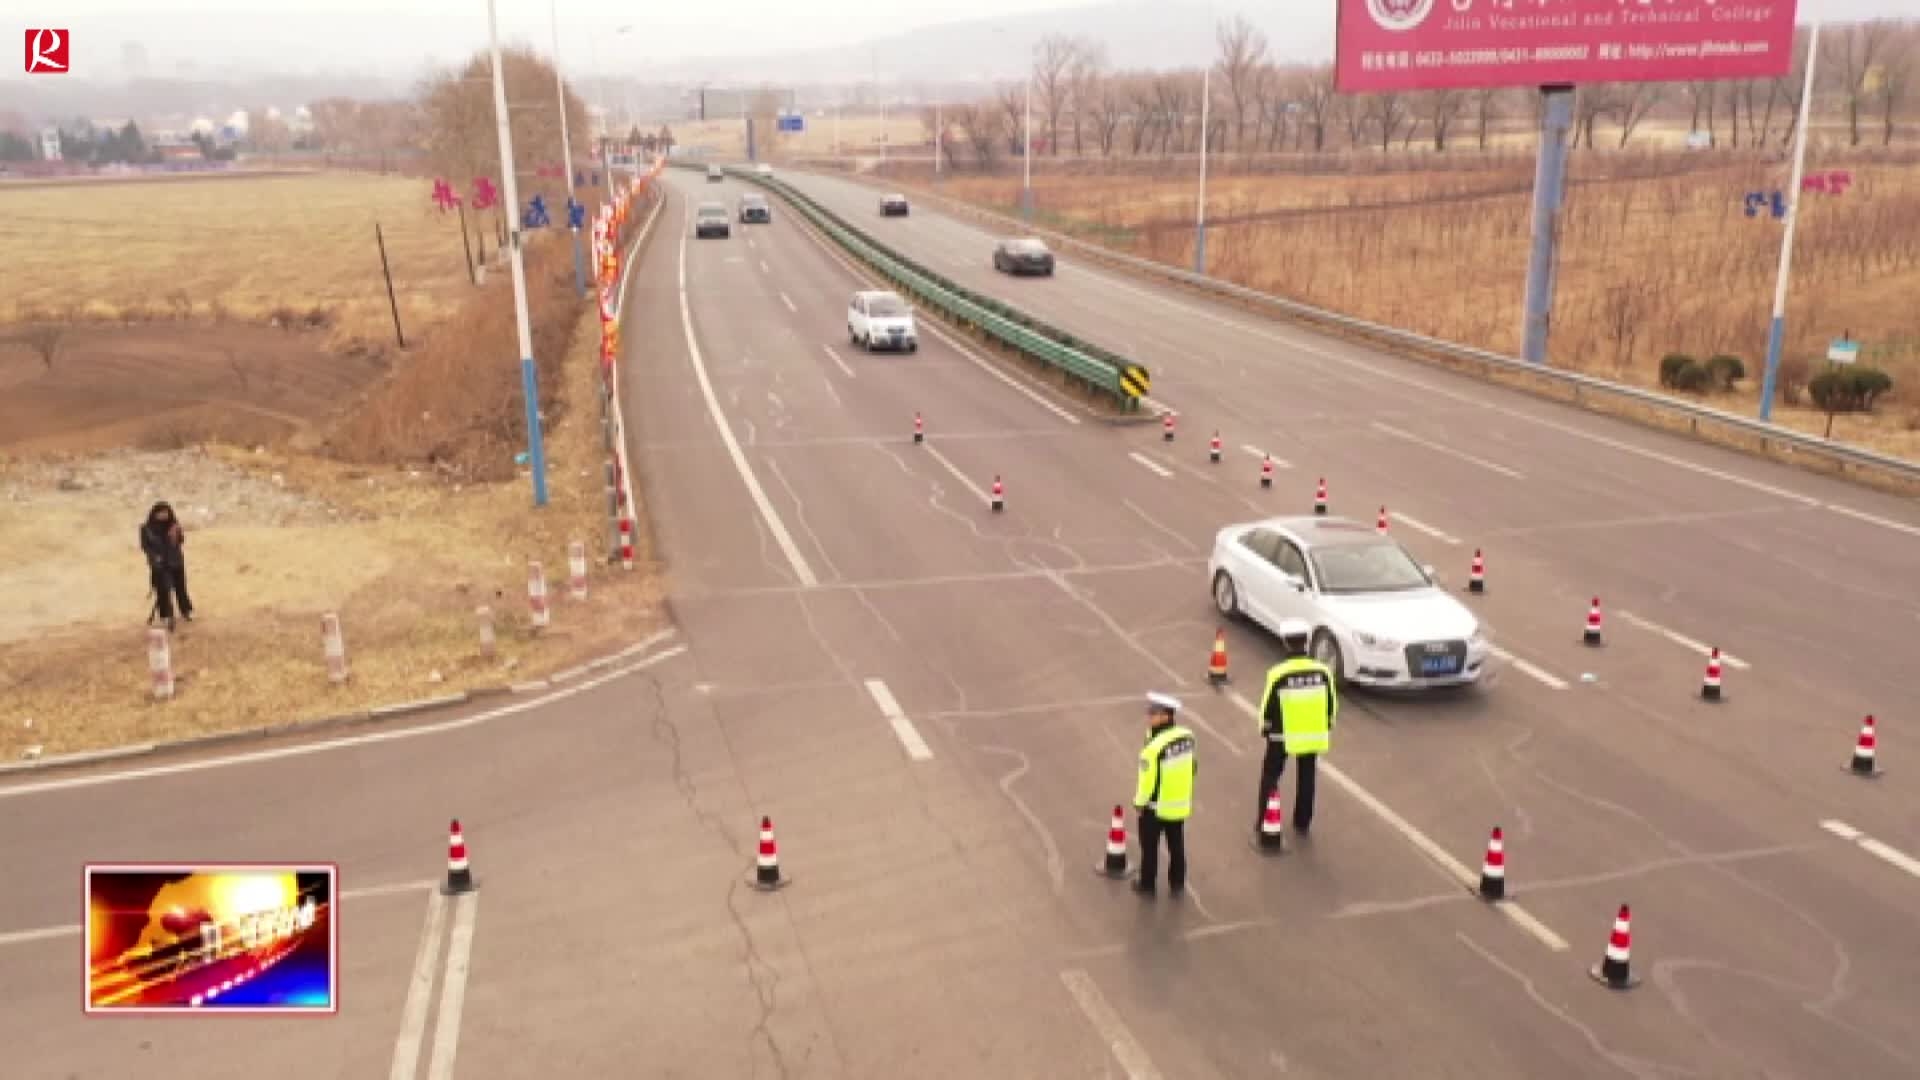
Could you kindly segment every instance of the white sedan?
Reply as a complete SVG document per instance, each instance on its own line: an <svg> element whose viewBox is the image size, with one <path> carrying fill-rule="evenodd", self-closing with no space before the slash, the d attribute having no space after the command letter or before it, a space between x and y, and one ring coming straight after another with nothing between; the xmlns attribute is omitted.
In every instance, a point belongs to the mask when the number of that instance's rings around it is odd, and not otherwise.
<svg viewBox="0 0 1920 1080"><path fill-rule="evenodd" d="M1217 533L1208 568L1214 602L1222 615L1242 615L1276 633L1282 620L1298 618L1315 627L1310 651L1342 681L1390 689L1471 685L1480 681L1491 648L1477 616L1435 582L1432 567L1423 567L1398 542L1369 526L1339 518L1300 515L1228 526Z"/></svg>

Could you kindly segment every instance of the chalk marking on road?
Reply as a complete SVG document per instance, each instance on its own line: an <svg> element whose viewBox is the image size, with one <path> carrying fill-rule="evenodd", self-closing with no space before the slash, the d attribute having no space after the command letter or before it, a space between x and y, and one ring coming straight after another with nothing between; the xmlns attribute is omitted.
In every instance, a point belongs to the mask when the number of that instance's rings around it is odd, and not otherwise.
<svg viewBox="0 0 1920 1080"><path fill-rule="evenodd" d="M855 372L833 347L824 345L822 347L827 356L839 367L848 378L855 378Z"/></svg>
<svg viewBox="0 0 1920 1080"><path fill-rule="evenodd" d="M1131 459L1163 478L1171 478L1172 472L1139 452L1135 451L1128 454Z"/></svg>
<svg viewBox="0 0 1920 1080"><path fill-rule="evenodd" d="M929 444L925 446L925 450L953 476L979 499L984 503L990 503L990 496L970 479L935 447Z"/></svg>
<svg viewBox="0 0 1920 1080"><path fill-rule="evenodd" d="M1459 539L1433 526L1424 523L1412 517L1397 511L1391 511L1389 515L1391 519L1399 522L1418 531L1426 534L1447 544L1456 546L1462 543Z"/></svg>
<svg viewBox="0 0 1920 1080"><path fill-rule="evenodd" d="M1628 611L1617 609L1615 613L1621 618L1645 630L1665 637L1671 641L1704 657L1710 653L1712 647ZM1751 666L1748 662L1722 650L1721 659L1726 666L1741 670L1748 670Z"/></svg>
<svg viewBox="0 0 1920 1080"><path fill-rule="evenodd" d="M479 893L466 893L453 901L456 907L435 1023L433 1048L427 1072L427 1080L452 1080L458 1044L479 897Z"/></svg>
<svg viewBox="0 0 1920 1080"><path fill-rule="evenodd" d="M1259 447L1248 444L1241 444L1240 449L1252 457L1264 459L1268 456L1267 452ZM1278 457L1273 457L1272 461L1276 469L1290 469L1294 467L1291 463Z"/></svg>
<svg viewBox="0 0 1920 1080"><path fill-rule="evenodd" d="M760 259L759 262L760 269L765 273L770 273L770 267L765 259Z"/></svg>
<svg viewBox="0 0 1920 1080"><path fill-rule="evenodd" d="M1842 821L1828 819L1820 822L1821 827L1830 833L1852 843L1878 858L1916 878L1920 878L1920 860L1885 843Z"/></svg>
<svg viewBox="0 0 1920 1080"><path fill-rule="evenodd" d="M692 322L686 275L688 237L683 231L680 244L679 299L683 331L697 379L718 432L753 501L800 582L807 587L817 586L818 578L799 550L792 536L778 515L748 463L719 404L700 351Z"/></svg>
<svg viewBox="0 0 1920 1080"><path fill-rule="evenodd" d="M83 927L79 924L69 924L18 931L0 933L0 947L31 943L37 941L82 935ZM340 895L341 900L376 898L383 896L422 891L435 887L437 883L431 879L421 881L401 882L367 888L343 890Z"/></svg>
<svg viewBox="0 0 1920 1080"><path fill-rule="evenodd" d="M466 728L547 705L586 692L685 653L688 647L681 643L626 666L538 697L532 697L477 714L441 722L369 733L261 751L29 784L0 787L0 800L53 791L82 788L290 758L347 747L414 738Z"/></svg>
<svg viewBox="0 0 1920 1080"><path fill-rule="evenodd" d="M1566 690L1570 684L1553 674L1498 646L1489 644L1489 653L1512 666L1517 670L1554 690Z"/></svg>
<svg viewBox="0 0 1920 1080"><path fill-rule="evenodd" d="M396 1040L390 1072L390 1080L413 1080L417 1075L439 956L447 896L437 889L429 893L425 927L417 951L404 1003L400 1031Z"/></svg>
<svg viewBox="0 0 1920 1080"><path fill-rule="evenodd" d="M1059 976L1073 998L1130 1080L1161 1080L1162 1075L1156 1068L1144 1049L1106 999L1090 975L1080 968L1060 971Z"/></svg>
<svg viewBox="0 0 1920 1080"><path fill-rule="evenodd" d="M1376 421L1370 425L1378 430L1401 439L1462 460L1515 480L1525 480L1524 475L1507 467L1424 438L1395 427Z"/></svg>
<svg viewBox="0 0 1920 1080"><path fill-rule="evenodd" d="M1833 512L1892 530L1903 532L1920 537L1920 527L1892 520L1867 513L1842 505L1831 503L1824 503L1824 508Z"/></svg>
<svg viewBox="0 0 1920 1080"><path fill-rule="evenodd" d="M790 298L782 290L778 294L783 302L788 308L790 312L797 314L798 308Z"/></svg>
<svg viewBox="0 0 1920 1080"><path fill-rule="evenodd" d="M905 748L910 758L917 761L933 760L933 753L910 720L905 714L884 681L877 678L865 679L866 689L883 715L887 718L899 740Z"/></svg>
<svg viewBox="0 0 1920 1080"><path fill-rule="evenodd" d="M1469 868L1337 767L1322 758L1317 769L1326 776L1395 830L1463 886L1470 889L1478 888L1478 872ZM1496 909L1521 929L1553 951L1568 951L1568 943L1515 902L1508 900L1495 905ZM1236 704L1252 718L1259 719L1259 712L1245 696L1236 691L1229 694Z"/></svg>

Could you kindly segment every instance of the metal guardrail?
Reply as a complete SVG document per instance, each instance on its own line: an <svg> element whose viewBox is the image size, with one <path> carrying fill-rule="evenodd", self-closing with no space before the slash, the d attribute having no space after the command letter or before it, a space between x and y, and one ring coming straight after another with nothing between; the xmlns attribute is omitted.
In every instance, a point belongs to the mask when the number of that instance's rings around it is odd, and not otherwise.
<svg viewBox="0 0 1920 1080"><path fill-rule="evenodd" d="M1878 471L1911 485L1920 484L1920 463L1837 442L1644 389L1443 340L1327 310L1107 248L934 193L932 198L963 213L1004 227L1045 236L1059 246L1147 275L1175 281L1198 290L1221 295L1301 321L1325 325L1389 347L1483 366L1509 374L1540 378L1571 389L1577 402L1583 393L1636 404L1687 421L1695 432L1704 423L1757 439L1764 451L1771 445L1829 460L1840 466ZM821 173L825 176L874 186L858 176Z"/></svg>
<svg viewBox="0 0 1920 1080"><path fill-rule="evenodd" d="M1116 401L1124 411L1135 412L1150 388L1152 379L1147 369L1103 348L1081 340L1000 301L976 293L880 243L830 209L777 178L734 167L724 167L726 173L777 193L841 246L898 287L945 315L1057 370ZM679 168L704 171L706 164L674 163Z"/></svg>

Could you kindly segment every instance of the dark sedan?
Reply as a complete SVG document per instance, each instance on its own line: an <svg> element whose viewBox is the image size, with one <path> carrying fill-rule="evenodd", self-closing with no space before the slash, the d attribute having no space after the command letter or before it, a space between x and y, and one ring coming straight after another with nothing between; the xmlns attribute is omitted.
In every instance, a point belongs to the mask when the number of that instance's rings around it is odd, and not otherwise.
<svg viewBox="0 0 1920 1080"><path fill-rule="evenodd" d="M757 193L746 193L739 198L738 216L741 223L771 223L771 209L765 197Z"/></svg>
<svg viewBox="0 0 1920 1080"><path fill-rule="evenodd" d="M908 216L910 207L907 199L903 194L891 193L882 196L879 203L880 212L882 216Z"/></svg>
<svg viewBox="0 0 1920 1080"><path fill-rule="evenodd" d="M994 250L993 263L996 270L1016 275L1033 274L1044 276L1053 276L1055 266L1053 253L1040 240L1033 238L1014 238L1001 241Z"/></svg>

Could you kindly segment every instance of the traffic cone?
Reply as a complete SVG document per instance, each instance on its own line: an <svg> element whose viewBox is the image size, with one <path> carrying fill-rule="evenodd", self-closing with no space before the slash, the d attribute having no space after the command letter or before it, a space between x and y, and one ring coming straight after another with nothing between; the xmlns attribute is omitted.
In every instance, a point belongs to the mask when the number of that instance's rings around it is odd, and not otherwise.
<svg viewBox="0 0 1920 1080"><path fill-rule="evenodd" d="M925 436L923 419L921 413L916 411L914 417L913 439L914 443L919 444L924 443Z"/></svg>
<svg viewBox="0 0 1920 1080"><path fill-rule="evenodd" d="M1387 509L1383 504L1380 508L1376 524L1376 530L1378 534L1383 535L1387 534L1389 530L1389 522Z"/></svg>
<svg viewBox="0 0 1920 1080"><path fill-rule="evenodd" d="M1722 667L1719 647L1713 647L1708 660L1701 690L1701 696L1704 700L1715 702L1722 701Z"/></svg>
<svg viewBox="0 0 1920 1080"><path fill-rule="evenodd" d="M1095 868L1103 875L1109 879L1123 880L1129 876L1127 839L1123 806L1116 805L1113 809L1103 863Z"/></svg>
<svg viewBox="0 0 1920 1080"><path fill-rule="evenodd" d="M991 510L996 513L1004 511L1004 487L1000 476L996 474L992 484L990 504Z"/></svg>
<svg viewBox="0 0 1920 1080"><path fill-rule="evenodd" d="M1273 463L1270 455L1264 455L1260 471L1260 484L1262 488L1271 488L1273 481Z"/></svg>
<svg viewBox="0 0 1920 1080"><path fill-rule="evenodd" d="M1499 901L1505 898L1505 868L1503 830L1496 825L1492 830L1484 859L1478 889L1479 896L1486 901Z"/></svg>
<svg viewBox="0 0 1920 1080"><path fill-rule="evenodd" d="M1163 440L1167 442L1174 442L1175 434L1175 425L1174 414L1169 412L1163 414Z"/></svg>
<svg viewBox="0 0 1920 1080"><path fill-rule="evenodd" d="M1471 562L1468 586L1469 591L1475 593L1485 593L1485 571L1483 555L1480 549L1476 549Z"/></svg>
<svg viewBox="0 0 1920 1080"><path fill-rule="evenodd" d="M773 891L784 887L790 882L781 876L774 830L770 817L763 816L760 825L756 875L752 883L762 891Z"/></svg>
<svg viewBox="0 0 1920 1080"><path fill-rule="evenodd" d="M1208 667L1208 677L1210 682L1216 685L1224 684L1229 681L1226 641L1223 629L1217 629Z"/></svg>
<svg viewBox="0 0 1920 1080"><path fill-rule="evenodd" d="M1880 775L1876 760L1877 742L1875 719L1872 715L1867 715L1864 721L1858 737L1850 768L1851 772L1862 777L1874 778Z"/></svg>
<svg viewBox="0 0 1920 1080"><path fill-rule="evenodd" d="M450 829L447 876L443 891L448 895L469 892L474 888L462 827L456 818L451 822Z"/></svg>
<svg viewBox="0 0 1920 1080"><path fill-rule="evenodd" d="M1277 786L1268 796L1259 830L1254 842L1255 850L1266 855L1282 854L1285 849L1284 828L1279 791Z"/></svg>
<svg viewBox="0 0 1920 1080"><path fill-rule="evenodd" d="M1614 990L1626 990L1637 986L1639 982L1630 972L1630 914L1628 905L1622 903L1617 914L1603 960L1590 969L1590 976Z"/></svg>
<svg viewBox="0 0 1920 1080"><path fill-rule="evenodd" d="M1602 644L1602 618L1600 606L1600 600L1597 596L1592 599L1589 611L1586 617L1584 633L1584 644L1591 646L1598 646Z"/></svg>
<svg viewBox="0 0 1920 1080"><path fill-rule="evenodd" d="M1320 516L1328 514L1328 492L1326 478L1320 478L1317 485L1314 503L1314 514Z"/></svg>
<svg viewBox="0 0 1920 1080"><path fill-rule="evenodd" d="M1211 463L1218 464L1222 461L1222 441L1217 429L1211 438L1209 446L1209 455Z"/></svg>

